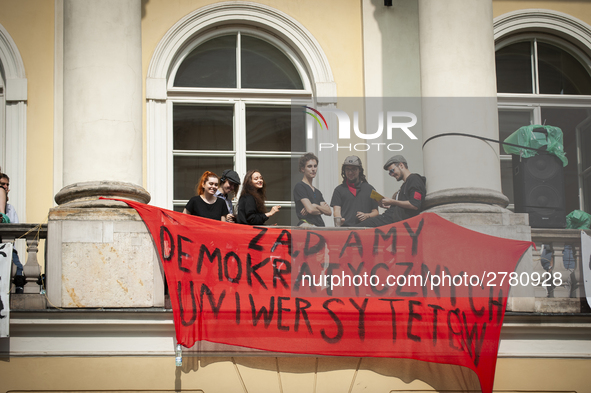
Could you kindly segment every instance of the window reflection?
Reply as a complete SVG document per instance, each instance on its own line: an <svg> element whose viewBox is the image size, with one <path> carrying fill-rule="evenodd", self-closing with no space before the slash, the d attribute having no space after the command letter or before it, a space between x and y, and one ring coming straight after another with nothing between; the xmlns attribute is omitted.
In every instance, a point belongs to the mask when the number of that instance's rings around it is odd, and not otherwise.
<svg viewBox="0 0 591 393"><path fill-rule="evenodd" d="M229 106L206 106L184 105L175 104L173 108L173 150L233 150L233 107Z"/></svg>
<svg viewBox="0 0 591 393"><path fill-rule="evenodd" d="M236 57L236 47L237 43L235 34L212 39L200 45L189 54L180 66L175 76L174 86L179 87L197 87L206 88L210 87L227 88L237 88Z"/></svg>

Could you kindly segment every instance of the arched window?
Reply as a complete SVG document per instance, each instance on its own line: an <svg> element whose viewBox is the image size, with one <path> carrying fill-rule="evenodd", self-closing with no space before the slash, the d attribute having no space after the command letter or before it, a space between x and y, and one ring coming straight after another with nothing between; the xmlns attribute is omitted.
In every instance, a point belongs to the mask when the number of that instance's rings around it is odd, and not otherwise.
<svg viewBox="0 0 591 393"><path fill-rule="evenodd" d="M292 157L311 150L325 134L314 135L313 139L306 139L297 123L304 115L303 110L297 117L291 114L292 101L310 102L318 108L334 106L337 100L336 86L326 55L312 34L290 16L264 4L231 1L211 4L191 12L171 27L158 44L148 68L146 84L147 114L147 186L155 205L179 210L194 193L194 185L205 169L221 174L224 169L233 168L242 176L251 168L260 170L268 184L267 203L283 205L281 212L271 218L275 223L290 224ZM334 188L331 161L327 159L316 177L328 188Z"/></svg>
<svg viewBox="0 0 591 393"><path fill-rule="evenodd" d="M563 131L564 147L569 163L564 169L565 179L566 209L567 213L576 209L591 209L591 65L588 55L579 47L568 41L553 35L529 32L505 37L497 43L496 58L497 85L499 108L499 131L501 141L522 126L532 124L542 124L556 126ZM511 161L511 156L501 156L501 164L503 191L513 204L513 191Z"/></svg>
<svg viewBox="0 0 591 393"><path fill-rule="evenodd" d="M312 98L310 84L304 68L295 54L284 44L270 35L246 27L242 28L216 29L212 34L204 34L192 42L178 57L168 81L168 101L172 108L173 205L175 210L182 210L187 201L194 195L196 182L206 169L221 174L224 169L233 168L242 176L250 169L259 169L266 181L268 205L279 204L283 206L279 214L271 218L274 222L290 225L292 157L306 153L306 143L303 126L293 127L291 104L292 98Z"/></svg>

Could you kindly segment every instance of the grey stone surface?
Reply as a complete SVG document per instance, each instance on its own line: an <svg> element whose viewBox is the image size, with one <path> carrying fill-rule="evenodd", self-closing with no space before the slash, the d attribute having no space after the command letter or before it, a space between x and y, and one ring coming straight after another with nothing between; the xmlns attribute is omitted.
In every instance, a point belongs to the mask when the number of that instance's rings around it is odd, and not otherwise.
<svg viewBox="0 0 591 393"><path fill-rule="evenodd" d="M163 283L159 263L150 234L134 209L62 208L51 210L50 218L48 270L52 273L48 276L48 291L53 303L59 307L89 308L102 307L106 308L149 307L163 307Z"/></svg>
<svg viewBox="0 0 591 393"><path fill-rule="evenodd" d="M130 183L114 181L92 181L90 182L82 182L69 185L60 190L55 196L55 201L60 205L76 202L76 207L83 207L87 202L89 206L95 205L99 197L116 198L121 198L146 203L150 202L150 194L141 187L137 185Z"/></svg>

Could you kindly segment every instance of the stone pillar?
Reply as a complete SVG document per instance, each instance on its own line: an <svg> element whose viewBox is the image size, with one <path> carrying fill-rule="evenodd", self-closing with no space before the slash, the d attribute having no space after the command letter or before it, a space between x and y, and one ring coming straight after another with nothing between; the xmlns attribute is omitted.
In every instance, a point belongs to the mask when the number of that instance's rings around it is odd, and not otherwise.
<svg viewBox="0 0 591 393"><path fill-rule="evenodd" d="M63 183L66 187L81 183L96 182L83 187L87 190L96 184L101 186L95 189L94 195L104 195L109 188L104 186L107 181L120 195L127 193L130 187L121 183L142 184L142 100L141 37L141 0L64 0L64 106Z"/></svg>
<svg viewBox="0 0 591 393"><path fill-rule="evenodd" d="M506 209L509 200L501 193L499 144L463 136L443 136L428 140L435 136L447 133L463 133L498 140L498 124L492 6L492 0L419 0L419 14L423 139L426 143L423 150L424 164L428 192L425 202L429 210L459 225L489 235L519 240L531 240L531 233L526 214L515 214ZM535 303L533 287L512 287L507 309L514 311L533 311ZM532 255L529 249L524 255L517 268L517 273L533 271Z"/></svg>
<svg viewBox="0 0 591 393"><path fill-rule="evenodd" d="M151 307L164 305L164 288L161 269L150 235L137 212L122 202L98 199L102 196L130 199L148 204L150 196L142 187L142 79L141 56L141 0L63 0L64 25L63 66L63 187L54 197L59 206L50 211L48 229L47 292L52 305L62 307Z"/></svg>
<svg viewBox="0 0 591 393"><path fill-rule="evenodd" d="M495 57L493 31L492 0L451 0L447 1L431 0L419 0L420 55L421 67L421 91L423 99L423 137L425 141L434 136L446 133L466 133L498 140L498 124L496 100ZM499 145L473 138L456 136L444 136L428 141L424 147L424 166L428 184L427 206L474 203L481 204L480 209L488 210L486 206L497 205L505 207L509 200L501 193Z"/></svg>

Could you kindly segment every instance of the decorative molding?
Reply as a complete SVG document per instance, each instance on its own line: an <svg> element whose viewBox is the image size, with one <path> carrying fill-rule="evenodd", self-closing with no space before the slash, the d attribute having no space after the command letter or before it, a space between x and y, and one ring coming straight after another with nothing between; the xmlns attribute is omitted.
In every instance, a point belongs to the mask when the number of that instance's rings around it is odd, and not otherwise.
<svg viewBox="0 0 591 393"><path fill-rule="evenodd" d="M26 126L27 94L27 80L23 61L17 46L5 28L0 24L0 62L4 70L4 75L6 84L5 121L5 144L3 153L5 158L5 166L4 170L13 179L12 183L11 198L21 221L26 223Z"/></svg>
<svg viewBox="0 0 591 393"><path fill-rule="evenodd" d="M177 22L165 35L157 46L148 69L148 78L161 79L167 79L170 71L170 67L175 57L185 44L199 34L215 26L233 24L246 24L260 27L277 35L285 40L300 56L306 65L314 83L334 83L332 72L325 54L317 41L305 27L288 15L270 7L260 4L248 2L226 2L214 4L198 9Z"/></svg>
<svg viewBox="0 0 591 393"><path fill-rule="evenodd" d="M119 310L111 309L99 310L50 310L38 312L15 311L11 313L10 328L10 346L3 347L0 341L0 354L14 356L131 356L172 356L174 352L174 325L172 319L172 311L158 308L148 309ZM517 358L526 356L530 358L591 358L591 341L589 337L591 321L588 315L569 316L533 314L524 316L507 314L504 320L499 351L499 358ZM199 352L199 356L239 356L252 351L241 348L231 348L213 344L208 346L214 350ZM301 357L303 355L281 354L265 351L256 351L257 356Z"/></svg>
<svg viewBox="0 0 591 393"><path fill-rule="evenodd" d="M6 80L15 79L26 79L24 64L18 48L8 32L1 24L0 27L0 59L4 69Z"/></svg>
<svg viewBox="0 0 591 393"><path fill-rule="evenodd" d="M585 50L591 56L591 25L588 24L570 15L556 11L544 9L526 9L512 12L502 15L494 19L493 24L495 42L509 35L516 33L524 33L529 31L544 32L549 32L562 37L570 41L576 40L582 45L581 49Z"/></svg>

